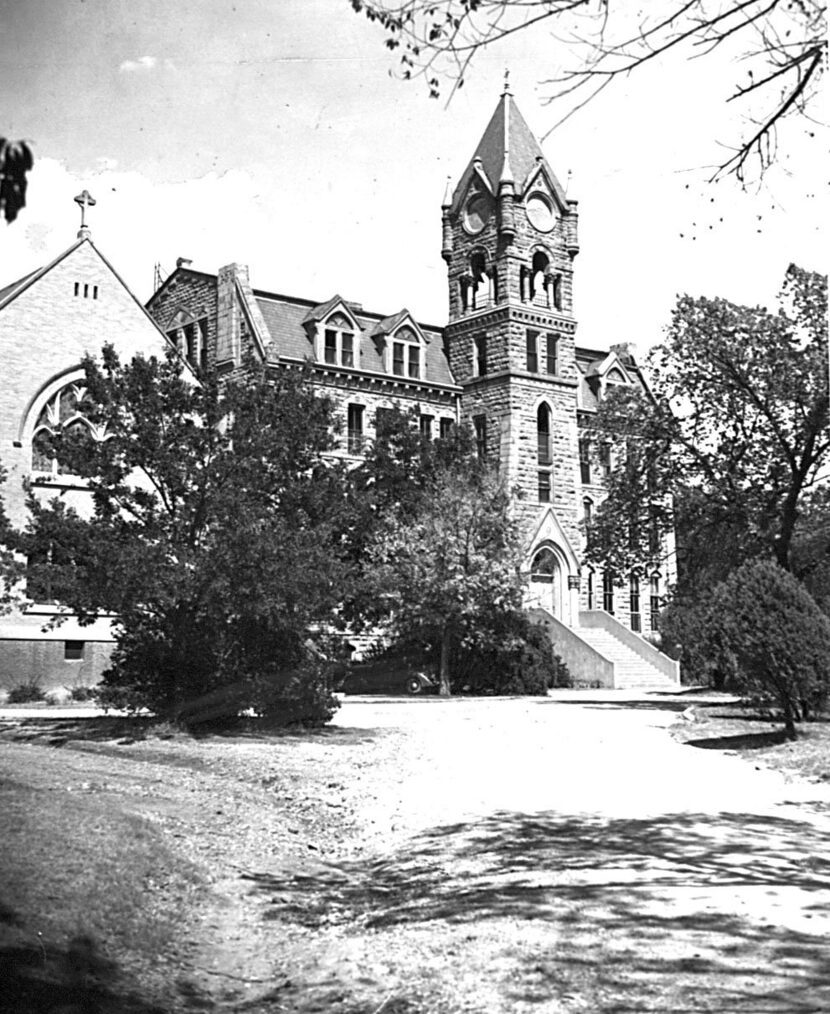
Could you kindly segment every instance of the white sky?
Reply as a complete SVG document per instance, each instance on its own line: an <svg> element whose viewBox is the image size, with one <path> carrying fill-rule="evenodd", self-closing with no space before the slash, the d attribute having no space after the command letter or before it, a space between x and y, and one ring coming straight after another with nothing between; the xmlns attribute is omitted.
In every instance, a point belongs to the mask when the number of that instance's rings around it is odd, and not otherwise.
<svg viewBox="0 0 830 1014"><path fill-rule="evenodd" d="M98 201L89 218L95 242L142 300L150 296L155 261L168 273L181 255L208 272L234 260L249 264L254 287L324 301L336 292L379 312L392 313L405 306L426 323L442 324L446 318L446 273L440 254L440 206L448 174L457 182L499 98L505 64L510 66L512 91L531 128L541 136L557 118L540 102L556 48L546 31L514 36L511 43L483 54L449 108L427 97L425 86L389 77L397 58L384 48L381 30L351 12L349 0L0 0L0 69L4 97L0 135L32 142L37 161L29 183L28 207L11 227L0 224L0 286L50 259L74 241L80 214L72 198L86 187ZM812 123L796 120L780 138L787 154L758 191L742 192L732 180L707 185L708 166L724 158L716 141L733 139L731 109L721 102L740 74L727 60L687 63L682 57L622 82L553 133L543 145L549 162L580 204L581 252L576 261L576 309L579 343L601 347L627 339L643 350L658 340L678 293L719 296L746 303L772 303L789 261L817 270L827 270L826 145Z"/></svg>

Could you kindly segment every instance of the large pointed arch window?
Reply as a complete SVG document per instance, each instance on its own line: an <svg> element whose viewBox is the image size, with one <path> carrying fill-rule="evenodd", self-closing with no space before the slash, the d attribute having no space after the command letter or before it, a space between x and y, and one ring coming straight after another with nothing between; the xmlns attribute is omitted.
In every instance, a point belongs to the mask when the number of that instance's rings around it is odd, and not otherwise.
<svg viewBox="0 0 830 1014"><path fill-rule="evenodd" d="M537 468L538 502L543 503L550 503L552 499L552 460L551 437L551 408L544 402L538 407L536 424L537 434Z"/></svg>
<svg viewBox="0 0 830 1014"><path fill-rule="evenodd" d="M49 398L39 414L33 429L32 444L32 471L37 474L54 476L68 473L68 469L60 463L55 452L55 438L60 433L65 441L77 442L102 438L100 433L90 424L81 411L81 405L85 392L83 385L76 382L68 384Z"/></svg>

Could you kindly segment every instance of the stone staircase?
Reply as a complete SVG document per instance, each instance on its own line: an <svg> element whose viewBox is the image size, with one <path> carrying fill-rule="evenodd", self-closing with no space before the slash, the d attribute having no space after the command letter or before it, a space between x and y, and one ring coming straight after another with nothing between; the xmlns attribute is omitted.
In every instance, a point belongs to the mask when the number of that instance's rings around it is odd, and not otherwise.
<svg viewBox="0 0 830 1014"><path fill-rule="evenodd" d="M576 628L575 633L603 656L614 664L614 685L618 689L659 690L670 690L677 687L678 681L672 679L640 654L630 647L608 630L598 627L580 627Z"/></svg>

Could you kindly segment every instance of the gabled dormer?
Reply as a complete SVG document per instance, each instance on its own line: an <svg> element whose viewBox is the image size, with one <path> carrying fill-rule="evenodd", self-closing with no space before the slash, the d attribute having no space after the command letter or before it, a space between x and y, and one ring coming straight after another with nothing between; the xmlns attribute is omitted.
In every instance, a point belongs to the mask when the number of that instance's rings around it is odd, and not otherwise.
<svg viewBox="0 0 830 1014"><path fill-rule="evenodd" d="M335 295L325 303L313 307L306 315L303 322L313 346L315 361L326 365L360 369L360 342L363 329L350 305L340 295Z"/></svg>
<svg viewBox="0 0 830 1014"><path fill-rule="evenodd" d="M386 372L392 375L412 380L422 380L426 378L426 355L428 339L417 322L408 310L404 309L396 314L382 319L372 330L371 335L377 346Z"/></svg>

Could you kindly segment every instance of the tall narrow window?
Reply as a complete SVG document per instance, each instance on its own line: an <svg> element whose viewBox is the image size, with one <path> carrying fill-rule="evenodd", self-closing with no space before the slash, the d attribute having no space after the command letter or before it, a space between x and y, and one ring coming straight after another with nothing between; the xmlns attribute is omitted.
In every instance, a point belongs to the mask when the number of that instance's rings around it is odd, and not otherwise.
<svg viewBox="0 0 830 1014"><path fill-rule="evenodd" d="M655 632L659 630L659 620L661 608L660 581L660 575L657 573L653 573L650 579L650 622L651 630Z"/></svg>
<svg viewBox="0 0 830 1014"><path fill-rule="evenodd" d="M639 576L635 571L630 575L629 586L630 624L632 631L639 632L641 628L640 601L640 587Z"/></svg>
<svg viewBox="0 0 830 1014"><path fill-rule="evenodd" d="M591 445L588 439L584 438L579 440L579 453L581 481L584 484L590 484L592 480L591 473Z"/></svg>
<svg viewBox="0 0 830 1014"><path fill-rule="evenodd" d="M393 367L392 372L396 375L403 376L405 372L404 367L404 344L396 342L393 345Z"/></svg>
<svg viewBox="0 0 830 1014"><path fill-rule="evenodd" d="M590 611L595 608L595 597L594 574L593 570L589 569L587 573L587 607Z"/></svg>
<svg viewBox="0 0 830 1014"><path fill-rule="evenodd" d="M487 453L487 418L483 415L478 415L473 418L477 456L480 458L485 458Z"/></svg>
<svg viewBox="0 0 830 1014"><path fill-rule="evenodd" d="M341 335L341 363L343 366L354 367L354 338L352 333L343 331Z"/></svg>
<svg viewBox="0 0 830 1014"><path fill-rule="evenodd" d="M614 573L610 570L606 569L603 573L603 610L612 615L614 614Z"/></svg>
<svg viewBox="0 0 830 1014"><path fill-rule="evenodd" d="M474 340L475 370L477 376L483 376L487 374L487 335L477 335Z"/></svg>
<svg viewBox="0 0 830 1014"><path fill-rule="evenodd" d="M431 440L433 435L433 430L434 416L425 414L420 415L419 425L420 433L423 438L427 440Z"/></svg>
<svg viewBox="0 0 830 1014"><path fill-rule="evenodd" d="M415 379L420 378L420 357L421 351L419 346L413 345L408 346L408 377Z"/></svg>
<svg viewBox="0 0 830 1014"><path fill-rule="evenodd" d="M605 479L609 478L611 471L611 450L609 442L602 442L599 447L599 463L602 474Z"/></svg>
<svg viewBox="0 0 830 1014"><path fill-rule="evenodd" d="M552 491L551 486L551 474L549 470L540 470L537 475L538 503L550 503Z"/></svg>
<svg viewBox="0 0 830 1014"><path fill-rule="evenodd" d="M554 334L547 334L545 340L545 354L546 372L551 375L556 375L558 372L558 337Z"/></svg>
<svg viewBox="0 0 830 1014"><path fill-rule="evenodd" d="M551 443L551 410L547 404L541 404L537 411L537 462L539 466L548 466L552 464Z"/></svg>
<svg viewBox="0 0 830 1014"><path fill-rule="evenodd" d="M444 417L439 420L439 433L441 439L446 439L450 437L454 424L454 420Z"/></svg>
<svg viewBox="0 0 830 1014"><path fill-rule="evenodd" d="M364 413L364 406L357 404L348 404L347 429L347 435L348 453L356 455L362 453L364 437L363 425Z"/></svg>
<svg viewBox="0 0 830 1014"><path fill-rule="evenodd" d="M538 352L538 332L529 330L526 333L526 359L527 371L534 373L538 372L539 363Z"/></svg>
<svg viewBox="0 0 830 1014"><path fill-rule="evenodd" d="M337 360L337 331L330 329L326 329L325 333L324 356L324 361L329 364L336 364Z"/></svg>
<svg viewBox="0 0 830 1014"><path fill-rule="evenodd" d="M590 524L592 520L593 502L587 497L583 502L583 515L586 526Z"/></svg>

